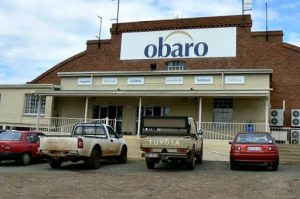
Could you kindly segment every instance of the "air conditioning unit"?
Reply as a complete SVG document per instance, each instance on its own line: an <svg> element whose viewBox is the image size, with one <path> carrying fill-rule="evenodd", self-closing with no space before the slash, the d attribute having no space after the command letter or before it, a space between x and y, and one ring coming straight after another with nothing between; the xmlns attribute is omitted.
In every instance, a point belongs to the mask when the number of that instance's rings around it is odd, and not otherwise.
<svg viewBox="0 0 300 199"><path fill-rule="evenodd" d="M286 143L287 145L288 141L288 132L283 130L271 130L271 132L270 132L272 137L274 138L276 142L282 143Z"/></svg>
<svg viewBox="0 0 300 199"><path fill-rule="evenodd" d="M300 109L292 109L291 112L291 126L294 127L300 127Z"/></svg>
<svg viewBox="0 0 300 199"><path fill-rule="evenodd" d="M283 109L270 109L270 126L277 127L282 127L283 125L284 117L284 113Z"/></svg>
<svg viewBox="0 0 300 199"><path fill-rule="evenodd" d="M300 144L300 129L292 129L291 132L291 143L294 144Z"/></svg>

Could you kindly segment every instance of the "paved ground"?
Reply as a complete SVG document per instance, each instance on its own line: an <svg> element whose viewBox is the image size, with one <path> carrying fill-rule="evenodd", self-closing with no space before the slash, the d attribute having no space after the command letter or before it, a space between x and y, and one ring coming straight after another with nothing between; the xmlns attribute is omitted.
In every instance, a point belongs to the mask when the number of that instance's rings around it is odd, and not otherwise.
<svg viewBox="0 0 300 199"><path fill-rule="evenodd" d="M96 198L195 198L281 198L299 198L300 194L300 167L284 165L279 167L278 171L274 172L261 167L244 167L236 171L230 171L228 162L224 162L204 161L202 165L197 165L195 170L191 171L185 170L184 166L174 166L166 164L160 164L155 170L148 170L143 160L131 160L126 164L119 164L112 162L103 162L102 166L97 170L91 170L85 167L83 163L71 164L64 164L62 168L58 170L50 169L47 163L39 163L24 167L20 166L15 163L6 162L0 164L0 199L13 198L36 198L41 199L56 198L79 198L83 199Z"/></svg>

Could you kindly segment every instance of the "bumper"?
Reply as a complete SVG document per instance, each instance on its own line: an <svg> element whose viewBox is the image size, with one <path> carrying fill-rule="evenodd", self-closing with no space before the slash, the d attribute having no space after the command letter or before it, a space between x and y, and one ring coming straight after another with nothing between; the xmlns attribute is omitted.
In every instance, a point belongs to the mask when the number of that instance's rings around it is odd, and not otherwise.
<svg viewBox="0 0 300 199"><path fill-rule="evenodd" d="M18 159L20 154L12 152L1 152L0 155L0 160L14 160Z"/></svg>
<svg viewBox="0 0 300 199"><path fill-rule="evenodd" d="M230 155L230 161L241 162L258 163L264 163L279 162L279 155L277 154L245 154L235 153Z"/></svg>
<svg viewBox="0 0 300 199"><path fill-rule="evenodd" d="M149 158L155 158L164 160L175 159L184 159L188 158L188 154L172 153L144 153L143 152L142 157Z"/></svg>
<svg viewBox="0 0 300 199"><path fill-rule="evenodd" d="M65 158L63 159L71 158L69 159L74 158L80 157L79 156L79 155L78 151L53 151L41 150L40 149L39 154L48 157L46 158L56 159L60 159Z"/></svg>

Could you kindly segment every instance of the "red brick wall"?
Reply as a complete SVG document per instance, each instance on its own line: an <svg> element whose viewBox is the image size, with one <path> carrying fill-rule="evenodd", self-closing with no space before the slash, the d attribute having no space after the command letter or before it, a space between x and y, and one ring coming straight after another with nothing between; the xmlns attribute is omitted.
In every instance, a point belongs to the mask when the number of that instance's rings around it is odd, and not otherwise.
<svg viewBox="0 0 300 199"><path fill-rule="evenodd" d="M204 18L169 20L147 22L125 23L119 24L118 29L118 33L116 33L116 25L114 24L111 30L112 34L111 40L101 41L100 50L98 47L98 41L88 41L86 51L67 60L55 66L31 82L32 83L47 83L60 84L60 80L57 76L57 72L92 71L149 71L151 63L157 63L157 70L163 70L165 62L169 61L168 59L150 60L140 60L120 61L120 53L121 33L132 31L146 31L166 29L190 28L219 27L237 26L237 56L234 58L191 58L184 60L187 64L187 69L212 69L243 68L247 69L256 68L269 68L273 69L272 81L271 102L272 108L282 108L282 100L286 100L286 125L290 126L290 108L300 108L300 48L291 46L282 42L282 31L269 32L268 42L266 39L265 32L251 32L251 19L249 15L244 16L214 17Z"/></svg>

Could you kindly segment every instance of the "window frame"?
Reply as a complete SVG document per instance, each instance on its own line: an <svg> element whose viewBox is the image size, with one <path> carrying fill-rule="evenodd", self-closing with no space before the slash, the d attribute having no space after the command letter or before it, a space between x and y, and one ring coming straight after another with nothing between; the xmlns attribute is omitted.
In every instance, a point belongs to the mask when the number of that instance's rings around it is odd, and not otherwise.
<svg viewBox="0 0 300 199"><path fill-rule="evenodd" d="M25 94L24 107L23 115L24 114L26 116L37 116L38 114L38 110L39 96L41 100L40 112L40 116L44 116L45 115L46 105L46 96L40 96L33 94Z"/></svg>

